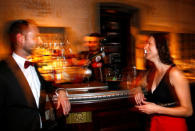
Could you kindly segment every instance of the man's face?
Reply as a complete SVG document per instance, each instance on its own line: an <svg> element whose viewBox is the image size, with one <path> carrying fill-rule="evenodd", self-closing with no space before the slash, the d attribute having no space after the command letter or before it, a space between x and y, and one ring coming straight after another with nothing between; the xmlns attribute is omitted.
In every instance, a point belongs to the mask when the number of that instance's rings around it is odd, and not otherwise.
<svg viewBox="0 0 195 131"><path fill-rule="evenodd" d="M91 51L97 51L99 48L100 43L99 42L99 38L97 37L91 36L87 36L84 38L85 44L89 49Z"/></svg>
<svg viewBox="0 0 195 131"><path fill-rule="evenodd" d="M29 55L31 55L33 50L36 46L38 43L38 39L39 33L38 28L34 25L30 25L28 29L27 30L23 32L24 37L23 50Z"/></svg>

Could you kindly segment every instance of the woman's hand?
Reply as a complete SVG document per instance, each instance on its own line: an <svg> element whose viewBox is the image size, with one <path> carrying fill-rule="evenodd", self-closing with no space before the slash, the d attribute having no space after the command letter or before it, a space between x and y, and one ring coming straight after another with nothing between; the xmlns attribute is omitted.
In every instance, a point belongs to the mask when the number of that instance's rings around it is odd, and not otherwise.
<svg viewBox="0 0 195 131"><path fill-rule="evenodd" d="M146 99L141 89L140 88L139 86L138 88L137 88L133 91L131 92L134 92L135 95L134 96L135 101L137 105L141 105L142 103L142 101L146 100Z"/></svg>
<svg viewBox="0 0 195 131"><path fill-rule="evenodd" d="M137 105L141 105L144 100L146 100L146 99L143 93L139 92L140 93L135 94L134 99L135 97L135 101Z"/></svg>
<svg viewBox="0 0 195 131"><path fill-rule="evenodd" d="M142 105L137 105L136 107L139 111L147 114L151 114L158 113L158 109L159 110L161 106L157 105L154 103L150 102L142 101Z"/></svg>

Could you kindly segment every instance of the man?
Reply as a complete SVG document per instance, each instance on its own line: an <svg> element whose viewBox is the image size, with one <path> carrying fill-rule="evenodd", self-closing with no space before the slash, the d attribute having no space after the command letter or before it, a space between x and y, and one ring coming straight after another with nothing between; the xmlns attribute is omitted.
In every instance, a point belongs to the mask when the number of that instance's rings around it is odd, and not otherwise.
<svg viewBox="0 0 195 131"><path fill-rule="evenodd" d="M43 126L43 121L41 117L44 113L44 109L43 109L46 98L46 92L49 93L56 92L58 96L57 109L62 107L64 116L70 111L70 104L66 95L65 90L61 89L56 90L48 83L43 79L35 66L29 66L30 62L26 62L28 57L32 54L32 50L35 48L38 41L38 37L39 33L35 23L33 21L21 20L17 20L12 23L8 31L9 38L11 43L12 53L7 59L0 62L0 124L2 129L8 130L13 131L11 130L22 131L35 131L40 130Z"/></svg>
<svg viewBox="0 0 195 131"><path fill-rule="evenodd" d="M92 74L91 79L99 82L103 82L103 66L105 59L105 53L100 41L104 38L98 33L92 33L84 37L85 45L86 46L87 46L89 50L86 54L87 54L87 60L88 58L91 62L89 63L91 64L90 67L92 71Z"/></svg>

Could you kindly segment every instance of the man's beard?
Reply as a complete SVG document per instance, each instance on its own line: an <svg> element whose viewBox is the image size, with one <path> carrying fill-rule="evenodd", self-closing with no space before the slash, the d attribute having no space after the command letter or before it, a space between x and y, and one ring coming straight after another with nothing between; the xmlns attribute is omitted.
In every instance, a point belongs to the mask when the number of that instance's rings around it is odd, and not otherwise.
<svg viewBox="0 0 195 131"><path fill-rule="evenodd" d="M25 52L29 55L32 55L33 49L34 48L24 48Z"/></svg>

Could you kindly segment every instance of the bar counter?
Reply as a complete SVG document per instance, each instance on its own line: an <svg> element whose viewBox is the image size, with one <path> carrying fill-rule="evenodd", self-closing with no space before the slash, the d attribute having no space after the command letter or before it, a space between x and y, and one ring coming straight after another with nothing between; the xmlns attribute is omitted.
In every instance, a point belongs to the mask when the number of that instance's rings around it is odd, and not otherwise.
<svg viewBox="0 0 195 131"><path fill-rule="evenodd" d="M117 83L107 85L109 84L97 83L81 83L79 84L62 84L57 86L61 88L65 88L68 92L68 96L71 103L71 110L68 116L62 117L64 115L59 115L57 111L57 118L60 124L60 129L71 131L124 131L135 130L144 131L147 127L149 120L147 115L137 112L134 107L134 103L131 92L127 89L123 89L116 84ZM187 123L189 131L193 131L195 127L194 123L195 119L194 113L192 116L187 118ZM194 103L195 97L194 99L195 85L195 81L189 79L190 85L191 93L193 108L195 109ZM54 99L55 102L55 96Z"/></svg>
<svg viewBox="0 0 195 131"><path fill-rule="evenodd" d="M67 84L57 85L61 88L65 88L68 92L68 96L71 103L71 110L68 116L61 119L61 123L64 129L74 131L104 131L139 130L144 130L145 125L146 116L135 111L133 107L133 103L131 100L131 93L126 89L121 89L117 86L113 87L110 87L104 84L96 83L89 83L91 84L85 83L87 84L70 84L72 85ZM54 99L55 101L55 96Z"/></svg>

